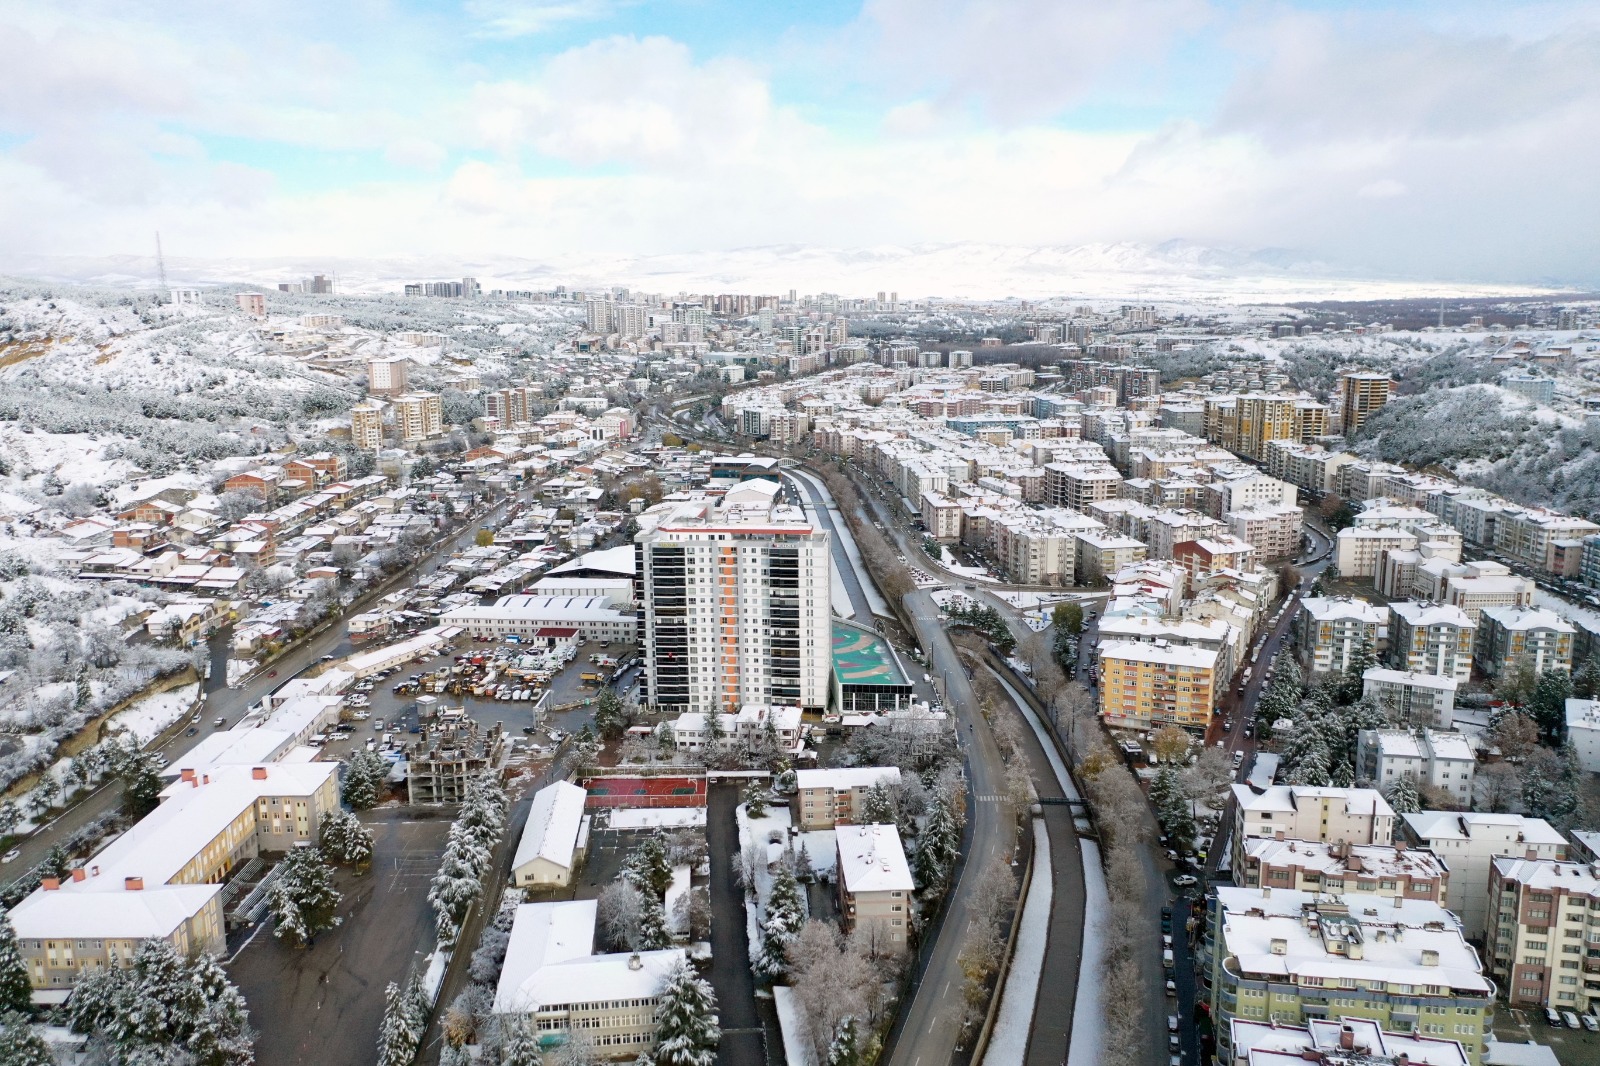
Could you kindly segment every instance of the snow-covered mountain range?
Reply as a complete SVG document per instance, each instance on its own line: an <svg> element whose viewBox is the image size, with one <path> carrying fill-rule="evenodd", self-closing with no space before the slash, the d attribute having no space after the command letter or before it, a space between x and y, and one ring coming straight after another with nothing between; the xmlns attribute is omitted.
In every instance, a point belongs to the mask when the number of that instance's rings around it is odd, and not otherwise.
<svg viewBox="0 0 1600 1066"><path fill-rule="evenodd" d="M1549 289L1420 278L1383 278L1360 275L1285 249L1237 249L1173 239L1159 244L1125 243L1035 247L972 243L830 248L801 245L774 245L715 252L651 254L595 253L540 256L421 254L404 258L296 257L209 259L168 257L168 281L188 285L244 284L271 287L316 273L337 275L340 292L395 292L403 282L473 276L487 289L532 289L624 286L651 292L833 292L853 298L894 291L904 300L928 297L961 298L1206 300L1247 303L1301 300L1525 294ZM154 286L158 270L153 254L89 257L0 254L0 273L43 280L110 285Z"/></svg>

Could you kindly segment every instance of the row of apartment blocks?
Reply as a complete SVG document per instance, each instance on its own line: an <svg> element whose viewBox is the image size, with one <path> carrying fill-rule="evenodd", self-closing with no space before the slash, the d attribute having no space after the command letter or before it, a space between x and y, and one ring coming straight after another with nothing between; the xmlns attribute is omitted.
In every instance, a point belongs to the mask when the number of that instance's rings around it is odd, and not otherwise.
<svg viewBox="0 0 1600 1066"><path fill-rule="evenodd" d="M1437 476L1413 473L1398 465L1360 458L1346 451L1331 451L1318 444L1279 440L1268 446L1262 462L1267 472L1317 494L1332 494L1356 504L1382 497L1399 505L1420 509L1458 532L1464 544L1497 552L1525 565L1557 577L1577 578L1594 587L1600 587L1600 523L1546 509L1518 505L1492 493Z"/></svg>
<svg viewBox="0 0 1600 1066"><path fill-rule="evenodd" d="M1382 607L1355 596L1303 598L1295 622L1297 644L1306 668L1317 673L1347 671L1362 650L1386 657L1397 671L1447 678L1461 685L1471 680L1474 663L1485 676L1495 677L1526 660L1538 674L1550 670L1571 671L1577 629L1551 610L1521 604L1479 608L1476 619L1460 606L1408 600Z"/></svg>

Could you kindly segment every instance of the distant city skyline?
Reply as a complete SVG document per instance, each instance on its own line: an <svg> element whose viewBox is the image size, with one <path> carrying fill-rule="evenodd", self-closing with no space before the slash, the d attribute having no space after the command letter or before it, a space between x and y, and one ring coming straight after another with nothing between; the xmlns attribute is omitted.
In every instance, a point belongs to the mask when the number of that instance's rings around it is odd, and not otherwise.
<svg viewBox="0 0 1600 1066"><path fill-rule="evenodd" d="M1227 0L880 0L743 5L717 0L467 0L459 4L361 2L309 10L289 5L0 1L0 48L10 87L0 106L0 248L19 256L149 255L159 229L171 254L199 257L654 256L783 245L844 249L943 243L1062 247L1184 240L1221 249L1291 249L1296 259L1366 275L1532 285L1599 284L1600 213L1592 183L1600 148L1600 5L1592 3L1231 2Z"/></svg>

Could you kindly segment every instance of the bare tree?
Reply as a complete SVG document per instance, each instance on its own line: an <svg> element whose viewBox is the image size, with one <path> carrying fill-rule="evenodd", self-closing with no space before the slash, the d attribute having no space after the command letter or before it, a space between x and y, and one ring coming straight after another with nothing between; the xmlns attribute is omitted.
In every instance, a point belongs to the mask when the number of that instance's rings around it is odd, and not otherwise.
<svg viewBox="0 0 1600 1066"><path fill-rule="evenodd" d="M812 920L806 923L790 950L792 985L804 1013L811 1039L821 1061L841 1019L848 1014L862 1019L869 1029L879 1019L884 1005L883 976L873 963L866 939L858 934L845 938L830 921Z"/></svg>
<svg viewBox="0 0 1600 1066"><path fill-rule="evenodd" d="M618 950L637 951L642 941L642 921L645 902L642 893L630 883L618 879L602 890L597 901L597 920L609 943Z"/></svg>
<svg viewBox="0 0 1600 1066"><path fill-rule="evenodd" d="M1234 769L1230 757L1223 749L1212 746L1204 748L1198 755L1195 764L1184 771L1183 786L1185 794L1190 800L1204 803L1213 810L1220 810L1225 805L1229 787L1234 781Z"/></svg>

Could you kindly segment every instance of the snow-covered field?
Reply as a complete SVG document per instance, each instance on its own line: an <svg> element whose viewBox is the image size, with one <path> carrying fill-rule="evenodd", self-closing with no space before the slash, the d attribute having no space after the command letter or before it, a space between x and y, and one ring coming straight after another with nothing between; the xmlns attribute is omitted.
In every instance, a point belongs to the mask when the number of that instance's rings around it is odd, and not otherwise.
<svg viewBox="0 0 1600 1066"><path fill-rule="evenodd" d="M694 827L702 827L706 825L707 810L703 808L617 808L610 813L609 828L619 830L662 829Z"/></svg>
<svg viewBox="0 0 1600 1066"><path fill-rule="evenodd" d="M143 699L115 715L110 721L110 730L115 731L124 730L137 737L142 746L147 744L190 711L198 695L199 684L190 684L165 692L154 694Z"/></svg>
<svg viewBox="0 0 1600 1066"><path fill-rule="evenodd" d="M1033 871L1015 939L1015 947L991 1038L983 1062L1004 1066L1021 1063L1025 1057L1048 938L1049 919L1053 896L1053 869L1048 836L1043 820L1033 821L1034 846Z"/></svg>

